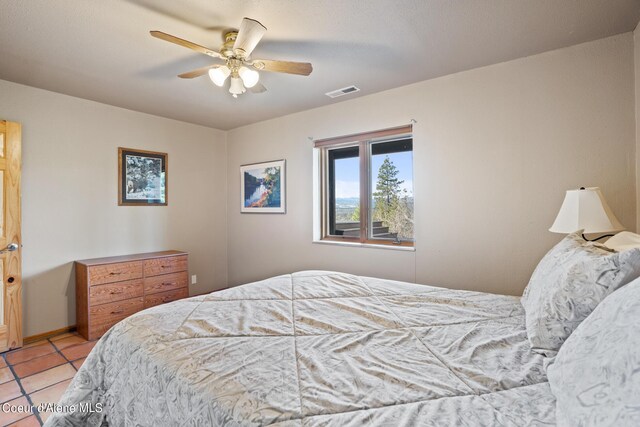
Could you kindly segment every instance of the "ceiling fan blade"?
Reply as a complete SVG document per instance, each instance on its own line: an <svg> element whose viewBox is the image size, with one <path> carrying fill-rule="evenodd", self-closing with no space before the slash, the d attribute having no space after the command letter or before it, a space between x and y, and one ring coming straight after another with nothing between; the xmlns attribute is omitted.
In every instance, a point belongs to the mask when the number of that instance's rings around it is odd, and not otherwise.
<svg viewBox="0 0 640 427"><path fill-rule="evenodd" d="M259 93L263 93L267 91L267 88L261 83L257 83L257 84L250 88L247 89L252 93L258 94Z"/></svg>
<svg viewBox="0 0 640 427"><path fill-rule="evenodd" d="M178 77L186 79L189 79L201 76L207 73L211 69L220 67L220 65L214 64L215 65L211 65L199 68L189 72L183 73L178 75Z"/></svg>
<svg viewBox="0 0 640 427"><path fill-rule="evenodd" d="M313 70L312 64L308 63L296 62L269 60L264 60L260 59L252 61L255 69L268 71L284 73L302 75L306 76L310 75Z"/></svg>
<svg viewBox="0 0 640 427"><path fill-rule="evenodd" d="M150 31L150 34L154 37L182 46L207 55L212 57L219 58L223 58L220 53L208 48L180 38L171 35L160 31Z"/></svg>
<svg viewBox="0 0 640 427"><path fill-rule="evenodd" d="M245 57L249 56L266 32L266 28L258 21L245 17L242 21L233 47L234 51L239 49L244 52Z"/></svg>

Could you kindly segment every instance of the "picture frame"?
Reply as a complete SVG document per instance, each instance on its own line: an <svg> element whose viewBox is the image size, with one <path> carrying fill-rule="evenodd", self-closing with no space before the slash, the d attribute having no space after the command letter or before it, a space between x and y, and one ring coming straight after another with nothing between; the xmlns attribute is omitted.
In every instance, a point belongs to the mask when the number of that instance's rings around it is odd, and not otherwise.
<svg viewBox="0 0 640 427"><path fill-rule="evenodd" d="M280 160L243 165L240 167L241 183L241 213L278 213L282 214L286 213L286 163L284 159Z"/></svg>
<svg viewBox="0 0 640 427"><path fill-rule="evenodd" d="M118 147L118 206L167 206L168 202L168 153Z"/></svg>

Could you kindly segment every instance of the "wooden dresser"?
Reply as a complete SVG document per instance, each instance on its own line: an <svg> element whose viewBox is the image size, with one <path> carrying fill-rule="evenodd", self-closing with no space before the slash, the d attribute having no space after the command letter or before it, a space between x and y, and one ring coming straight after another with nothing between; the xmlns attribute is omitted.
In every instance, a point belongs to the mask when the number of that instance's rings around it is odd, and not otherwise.
<svg viewBox="0 0 640 427"><path fill-rule="evenodd" d="M76 261L76 311L78 332L89 341L99 338L112 326L121 320L143 309L189 296L188 285L188 253L173 250L167 251Z"/></svg>

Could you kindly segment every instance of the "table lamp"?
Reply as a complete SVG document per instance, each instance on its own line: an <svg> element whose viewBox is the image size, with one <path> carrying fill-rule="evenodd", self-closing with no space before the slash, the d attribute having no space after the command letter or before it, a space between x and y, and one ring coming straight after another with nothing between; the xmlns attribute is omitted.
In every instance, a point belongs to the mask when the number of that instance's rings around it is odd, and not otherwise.
<svg viewBox="0 0 640 427"><path fill-rule="evenodd" d="M615 216L607 203L598 187L593 187L587 188L581 187L580 189L567 191L562 205L556 218L549 231L556 233L562 233L567 234L583 229L583 234L614 233L625 229ZM592 240L598 240L603 238L612 236L614 234L607 234Z"/></svg>

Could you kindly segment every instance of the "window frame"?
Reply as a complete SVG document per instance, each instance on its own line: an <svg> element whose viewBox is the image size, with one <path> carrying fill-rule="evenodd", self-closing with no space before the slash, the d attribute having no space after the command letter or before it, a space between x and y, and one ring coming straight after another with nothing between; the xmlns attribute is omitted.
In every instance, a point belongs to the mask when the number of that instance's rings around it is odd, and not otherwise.
<svg viewBox="0 0 640 427"><path fill-rule="evenodd" d="M372 223L370 219L370 200L372 193L371 170L371 144L409 137L413 139L413 132L412 125L398 127L338 137L319 140L314 141L314 147L319 150L320 230L320 241L329 242L338 242L355 244L414 248L416 239L395 241L391 239L377 238L371 238ZM350 147L359 147L360 211L360 237L333 235L329 234L331 229L330 224L329 175L329 150Z"/></svg>

